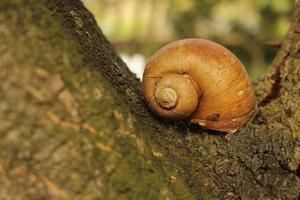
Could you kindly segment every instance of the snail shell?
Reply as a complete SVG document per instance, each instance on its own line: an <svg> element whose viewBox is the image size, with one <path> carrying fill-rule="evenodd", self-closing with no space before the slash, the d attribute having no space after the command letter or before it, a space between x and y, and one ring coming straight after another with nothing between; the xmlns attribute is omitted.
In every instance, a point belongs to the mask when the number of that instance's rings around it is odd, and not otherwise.
<svg viewBox="0 0 300 200"><path fill-rule="evenodd" d="M201 39L185 39L170 43L158 51L147 63L143 76L143 90L145 98L150 107L155 113L163 118L171 120L188 120L193 123L196 123L208 129L216 130L231 133L235 132L254 116L256 105L256 100L254 92L246 71L242 64L234 54L224 47L212 41Z"/></svg>

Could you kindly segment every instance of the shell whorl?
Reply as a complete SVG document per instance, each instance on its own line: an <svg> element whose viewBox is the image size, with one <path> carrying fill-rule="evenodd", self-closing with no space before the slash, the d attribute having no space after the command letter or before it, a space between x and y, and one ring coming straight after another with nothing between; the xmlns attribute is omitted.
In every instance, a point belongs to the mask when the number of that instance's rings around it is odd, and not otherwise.
<svg viewBox="0 0 300 200"><path fill-rule="evenodd" d="M191 79L188 75L172 74L167 74L162 77L156 80L153 92L155 97L150 100L150 105L155 112L161 116L171 120L180 120L189 118L196 110L198 105L198 89L195 83L193 83Z"/></svg>
<svg viewBox="0 0 300 200"><path fill-rule="evenodd" d="M159 115L167 119L176 120L188 119L193 123L197 123L206 128L228 132L233 132L239 129L247 121L252 117L255 112L256 100L251 84L246 71L240 61L228 50L224 47L214 42L201 39L186 39L173 42L160 49L148 62L145 68L143 79L143 89L145 98L152 110ZM188 109L184 107L187 104L192 104L192 108ZM167 102L171 105L162 106L163 102ZM170 88L164 89L166 93L161 92L163 88ZM182 106L182 102L186 103Z"/></svg>
<svg viewBox="0 0 300 200"><path fill-rule="evenodd" d="M173 88L169 87L161 87L156 89L154 94L155 98L155 101L164 109L171 109L175 107L177 103L178 99L178 97L177 93Z"/></svg>

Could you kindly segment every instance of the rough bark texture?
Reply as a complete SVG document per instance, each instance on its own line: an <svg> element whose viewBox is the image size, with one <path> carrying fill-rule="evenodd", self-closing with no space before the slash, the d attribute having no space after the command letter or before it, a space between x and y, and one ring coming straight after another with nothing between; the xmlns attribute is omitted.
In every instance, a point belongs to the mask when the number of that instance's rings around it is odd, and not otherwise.
<svg viewBox="0 0 300 200"><path fill-rule="evenodd" d="M300 51L300 3L296 4L292 25L273 64L269 74L254 83L260 104L258 114L254 121L237 133L225 137L222 133L207 131L183 122L177 123L166 122L153 116L145 104L141 93L140 84L128 70L105 38L91 15L78 0L49 0L45 1L23 0L1 0L0 5L0 148L0 199L7 199L115 199L298 199L300 195Z"/></svg>

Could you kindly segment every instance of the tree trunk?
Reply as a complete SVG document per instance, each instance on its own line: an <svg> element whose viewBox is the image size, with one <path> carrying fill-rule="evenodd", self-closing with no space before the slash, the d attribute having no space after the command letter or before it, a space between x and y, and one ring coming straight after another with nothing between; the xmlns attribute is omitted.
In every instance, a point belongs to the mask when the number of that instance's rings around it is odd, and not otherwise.
<svg viewBox="0 0 300 200"><path fill-rule="evenodd" d="M244 199L300 199L300 8L300 2L295 6L293 22L269 73L264 77L254 82L257 96L259 100L259 111L254 121L238 132L225 137L222 133L204 130L200 127L181 122L173 123L159 119L149 112L141 94L141 85L128 70L103 35L92 16L79 0L0 0L0 7L0 186L0 199Z"/></svg>

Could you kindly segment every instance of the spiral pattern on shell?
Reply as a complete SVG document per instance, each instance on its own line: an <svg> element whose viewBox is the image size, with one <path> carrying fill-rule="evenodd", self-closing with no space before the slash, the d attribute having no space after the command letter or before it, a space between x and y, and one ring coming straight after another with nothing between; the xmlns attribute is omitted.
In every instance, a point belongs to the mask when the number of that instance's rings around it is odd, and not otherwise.
<svg viewBox="0 0 300 200"><path fill-rule="evenodd" d="M236 131L243 126L249 120L250 120L255 112L256 104L256 100L254 92L246 71L242 64L234 54L224 47L212 41L201 39L185 39L170 43L158 51L148 62L145 68L143 79L143 90L145 98L150 107L155 113L164 118L171 120L188 120L209 129L227 132L231 133Z"/></svg>

